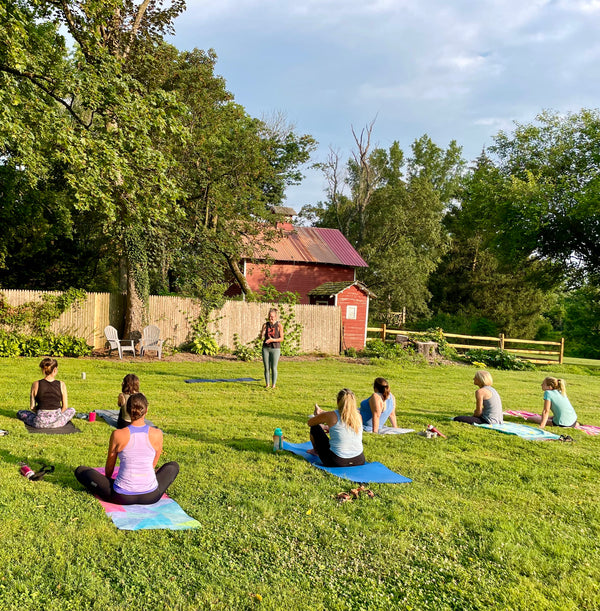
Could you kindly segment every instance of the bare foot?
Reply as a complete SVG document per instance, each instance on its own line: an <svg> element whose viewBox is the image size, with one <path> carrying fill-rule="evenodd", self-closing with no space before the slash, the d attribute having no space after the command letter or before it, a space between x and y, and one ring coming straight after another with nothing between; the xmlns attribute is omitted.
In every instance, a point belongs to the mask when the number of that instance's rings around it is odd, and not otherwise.
<svg viewBox="0 0 600 611"><path fill-rule="evenodd" d="M272 387L268 384L264 387L267 389L271 388Z"/></svg>
<svg viewBox="0 0 600 611"><path fill-rule="evenodd" d="M308 448L307 453L311 455L316 456L318 455L316 451L313 449L309 449Z"/></svg>
<svg viewBox="0 0 600 611"><path fill-rule="evenodd" d="M315 403L315 405L313 415L315 416L319 414L324 412L324 410L318 406L319 405Z"/></svg>

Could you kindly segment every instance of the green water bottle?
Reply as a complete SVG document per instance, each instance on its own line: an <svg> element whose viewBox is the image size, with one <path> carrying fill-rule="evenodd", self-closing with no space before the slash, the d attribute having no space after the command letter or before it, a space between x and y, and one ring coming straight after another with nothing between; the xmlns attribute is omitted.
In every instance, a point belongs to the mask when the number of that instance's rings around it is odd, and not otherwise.
<svg viewBox="0 0 600 611"><path fill-rule="evenodd" d="M273 436L273 452L277 452L279 450L283 450L283 436L281 428L280 429L279 427L275 429Z"/></svg>

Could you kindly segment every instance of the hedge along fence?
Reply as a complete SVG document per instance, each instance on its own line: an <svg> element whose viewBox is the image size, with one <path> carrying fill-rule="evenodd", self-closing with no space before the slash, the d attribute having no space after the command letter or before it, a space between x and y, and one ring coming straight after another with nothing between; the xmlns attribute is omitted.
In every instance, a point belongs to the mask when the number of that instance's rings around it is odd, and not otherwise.
<svg viewBox="0 0 600 611"><path fill-rule="evenodd" d="M257 337L271 307L291 307L294 311L296 320L303 328L300 343L300 352L321 352L327 354L340 354L341 312L340 307L308 305L282 306L274 304L227 301L223 308L212 313L209 329L215 334L218 344L234 349L233 335L237 334L243 344L249 342ZM83 337L95 349L105 348L104 328L108 325L114 326L122 334L126 302L124 294L88 293L84 302L69 309L50 325L50 331ZM191 330L191 322L198 316L200 308L197 300L188 298L165 296L151 296L149 300L149 322L158 326L161 331L161 336L170 346L178 346L188 340ZM10 305L15 306L40 299L43 294L60 294L60 292L19 290L1 290Z"/></svg>
<svg viewBox="0 0 600 611"><path fill-rule="evenodd" d="M559 342L543 341L524 339L507 338L501 333L499 337L489 336L476 336L456 334L442 332L445 338L452 338L465 340L470 343L449 343L450 346L458 350L492 350L499 349L518 356L523 359L536 364L563 364L564 358L564 338ZM393 336L405 335L418 341L419 336L430 335L426 332L390 329L384 324L380 327L368 328L367 332L377 332L384 342L388 334ZM515 348L507 346L508 343L532 346L535 348ZM545 350L545 348L557 346L558 349ZM536 357L555 357L557 358L536 358ZM488 345L480 344L485 341ZM534 347L540 345L539 349Z"/></svg>

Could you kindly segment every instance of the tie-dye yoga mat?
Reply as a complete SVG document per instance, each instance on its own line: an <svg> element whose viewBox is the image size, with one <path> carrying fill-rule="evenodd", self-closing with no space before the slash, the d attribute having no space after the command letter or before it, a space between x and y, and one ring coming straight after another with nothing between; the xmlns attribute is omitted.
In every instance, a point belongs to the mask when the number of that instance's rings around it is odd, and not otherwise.
<svg viewBox="0 0 600 611"><path fill-rule="evenodd" d="M195 529L200 527L200 523L185 513L178 503L165 494L159 501L151 505L119 505L99 500L105 511L118 529L125 530L158 529L180 530Z"/></svg>
<svg viewBox="0 0 600 611"><path fill-rule="evenodd" d="M475 424L476 427L491 429L503 433L517 436L524 439L533 440L559 440L560 436L539 428L521 424L505 422L502 424Z"/></svg>
<svg viewBox="0 0 600 611"><path fill-rule="evenodd" d="M509 415L522 418L526 420L533 419L540 419L540 414L525 411L517 410L509 410L504 412L505 415ZM589 435L600 435L600 427L592 425L585 425L577 423L574 427L570 427L584 432Z"/></svg>
<svg viewBox="0 0 600 611"><path fill-rule="evenodd" d="M195 529L200 527L200 523L185 513L178 503L166 494L164 494L158 502L148 505L137 504L129 505L120 505L104 501L96 497L117 528L123 530L160 529L179 530ZM96 468L99 473L105 474L104 467ZM117 476L119 467L116 466L113 475Z"/></svg>

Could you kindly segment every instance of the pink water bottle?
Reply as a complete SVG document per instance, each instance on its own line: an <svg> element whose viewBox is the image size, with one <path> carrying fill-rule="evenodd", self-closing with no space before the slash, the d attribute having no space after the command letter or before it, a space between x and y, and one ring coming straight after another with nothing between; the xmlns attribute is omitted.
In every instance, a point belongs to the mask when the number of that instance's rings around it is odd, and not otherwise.
<svg viewBox="0 0 600 611"><path fill-rule="evenodd" d="M28 479L31 479L35 473L28 465L24 464L22 464L20 470L21 474Z"/></svg>

